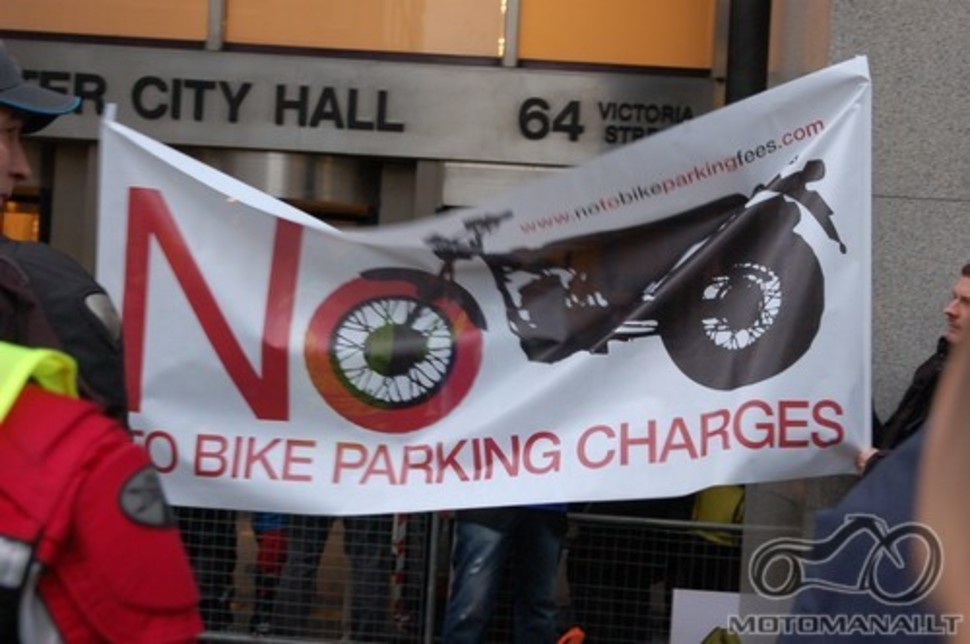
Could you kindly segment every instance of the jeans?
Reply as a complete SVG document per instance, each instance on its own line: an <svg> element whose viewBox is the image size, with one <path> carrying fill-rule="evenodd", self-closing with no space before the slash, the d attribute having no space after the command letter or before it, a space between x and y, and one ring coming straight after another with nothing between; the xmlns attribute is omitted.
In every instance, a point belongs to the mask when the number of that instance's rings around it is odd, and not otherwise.
<svg viewBox="0 0 970 644"><path fill-rule="evenodd" d="M487 630L495 605L506 560L511 556L511 573L514 577L513 641L522 644L539 644L556 642L558 633L558 613L557 598L558 570L566 528L566 515L561 511L521 507L461 511L457 513L452 562L452 587L445 613L442 635L443 644L478 644L485 641Z"/></svg>

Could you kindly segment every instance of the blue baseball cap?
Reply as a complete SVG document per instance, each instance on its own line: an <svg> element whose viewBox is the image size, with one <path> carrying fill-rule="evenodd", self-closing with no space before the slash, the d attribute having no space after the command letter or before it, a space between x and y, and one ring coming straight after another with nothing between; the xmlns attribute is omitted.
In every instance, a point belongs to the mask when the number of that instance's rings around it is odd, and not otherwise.
<svg viewBox="0 0 970 644"><path fill-rule="evenodd" d="M31 84L25 81L20 67L8 52L3 42L0 40L0 105L7 107L21 113L24 119L23 133L32 133L40 130L47 126L58 116L74 111L80 103L79 98Z"/></svg>

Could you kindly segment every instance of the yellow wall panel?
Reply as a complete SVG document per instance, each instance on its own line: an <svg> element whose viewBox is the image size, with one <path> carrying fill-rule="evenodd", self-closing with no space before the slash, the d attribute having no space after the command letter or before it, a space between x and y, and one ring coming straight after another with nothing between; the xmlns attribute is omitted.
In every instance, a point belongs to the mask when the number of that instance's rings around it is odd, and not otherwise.
<svg viewBox="0 0 970 644"><path fill-rule="evenodd" d="M504 32L503 0L225 0L225 41L230 44L250 44L406 53L501 57ZM519 58L526 60L709 69L713 60L715 8L717 0L521 0ZM1 0L0 29L72 34L205 41L207 34L208 0Z"/></svg>
<svg viewBox="0 0 970 644"><path fill-rule="evenodd" d="M682 68L711 69L713 61L716 0L521 0L522 11L520 27L519 58L526 60L614 64Z"/></svg>
<svg viewBox="0 0 970 644"><path fill-rule="evenodd" d="M86 35L205 41L207 33L208 0L2 0L0 7L0 29Z"/></svg>
<svg viewBox="0 0 970 644"><path fill-rule="evenodd" d="M233 44L260 44L387 52L497 57L501 55L499 47L504 30L504 17L501 11L502 2L497 0L274 0L227 0L226 41Z"/></svg>

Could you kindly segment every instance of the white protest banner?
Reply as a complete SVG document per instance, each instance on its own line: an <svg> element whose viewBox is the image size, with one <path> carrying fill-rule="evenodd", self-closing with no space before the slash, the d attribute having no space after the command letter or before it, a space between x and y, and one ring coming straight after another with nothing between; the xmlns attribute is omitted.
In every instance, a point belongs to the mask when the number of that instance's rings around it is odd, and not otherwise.
<svg viewBox="0 0 970 644"><path fill-rule="evenodd" d="M476 207L396 226L341 232L109 119L102 124L98 275L123 312L132 427L160 470L170 499L176 504L338 515L579 500L661 497L683 494L715 484L758 482L850 472L854 455L870 438L870 87L866 59L856 58L752 97Z"/></svg>

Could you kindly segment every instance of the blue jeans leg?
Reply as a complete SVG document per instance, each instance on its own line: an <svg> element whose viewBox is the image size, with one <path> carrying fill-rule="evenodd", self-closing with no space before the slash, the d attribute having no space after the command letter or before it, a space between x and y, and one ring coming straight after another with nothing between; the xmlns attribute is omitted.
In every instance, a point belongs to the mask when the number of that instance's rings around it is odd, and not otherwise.
<svg viewBox="0 0 970 644"><path fill-rule="evenodd" d="M491 527L458 518L455 529L452 563L452 587L446 609L442 633L443 644L478 644L484 640L499 588L503 567L508 551L511 533L509 529Z"/></svg>

